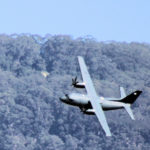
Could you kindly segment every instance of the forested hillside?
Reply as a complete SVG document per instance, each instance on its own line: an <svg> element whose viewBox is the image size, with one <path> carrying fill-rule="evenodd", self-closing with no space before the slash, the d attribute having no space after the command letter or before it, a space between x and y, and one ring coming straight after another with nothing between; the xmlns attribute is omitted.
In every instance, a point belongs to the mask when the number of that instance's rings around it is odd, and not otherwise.
<svg viewBox="0 0 150 150"><path fill-rule="evenodd" d="M37 35L14 35L10 36L4 35L0 35L0 150L87 150L134 150L150 150L150 45L145 43L135 43L103 42L99 42L90 38L82 38L74 39L68 36L53 36L41 37ZM125 110L121 110L105 112L112 135L112 137L106 137L96 117L82 114L78 108L66 105L59 101L59 97L64 95L64 93L77 92L86 93L82 90L76 89L71 86L71 80L76 76L82 80L77 59L78 54L83 56L88 67L98 94L102 96L109 97L113 96L120 97L119 86L123 86L128 94L136 90L143 90L142 94L133 105L132 107L136 120L132 121Z"/></svg>

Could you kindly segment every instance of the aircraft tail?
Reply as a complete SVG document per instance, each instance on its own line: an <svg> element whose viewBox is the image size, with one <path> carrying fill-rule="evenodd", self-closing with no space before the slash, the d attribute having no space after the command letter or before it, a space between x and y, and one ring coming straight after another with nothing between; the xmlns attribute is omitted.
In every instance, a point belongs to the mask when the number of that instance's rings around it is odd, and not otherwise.
<svg viewBox="0 0 150 150"><path fill-rule="evenodd" d="M131 119L135 120L134 116L131 109L131 103L132 105L139 96L139 95L143 92L138 90L136 91L121 99L120 102L126 103L124 105L124 107L128 113L131 118ZM120 90L121 92L121 89Z"/></svg>
<svg viewBox="0 0 150 150"><path fill-rule="evenodd" d="M120 102L126 103L129 104L133 104L135 101L139 96L142 92L143 91L136 91L127 96L121 99Z"/></svg>

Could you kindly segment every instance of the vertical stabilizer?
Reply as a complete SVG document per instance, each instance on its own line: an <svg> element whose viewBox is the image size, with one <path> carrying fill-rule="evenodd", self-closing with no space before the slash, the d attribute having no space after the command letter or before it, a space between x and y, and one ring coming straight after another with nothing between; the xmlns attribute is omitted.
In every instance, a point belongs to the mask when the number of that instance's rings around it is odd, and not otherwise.
<svg viewBox="0 0 150 150"><path fill-rule="evenodd" d="M127 96L121 99L120 102L122 102L128 104L133 104L142 92L143 91L136 90L138 91L135 91Z"/></svg>
<svg viewBox="0 0 150 150"><path fill-rule="evenodd" d="M126 95L125 91L123 87L120 87L120 93L121 99L125 98L126 96Z"/></svg>

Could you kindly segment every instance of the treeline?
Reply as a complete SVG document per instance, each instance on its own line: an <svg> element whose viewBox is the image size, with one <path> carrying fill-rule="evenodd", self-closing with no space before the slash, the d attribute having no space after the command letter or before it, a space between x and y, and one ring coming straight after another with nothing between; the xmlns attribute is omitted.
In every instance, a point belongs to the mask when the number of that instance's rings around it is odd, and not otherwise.
<svg viewBox="0 0 150 150"><path fill-rule="evenodd" d="M53 36L41 37L37 35L0 35L0 150L66 150L98 150L102 149L106 150L110 149L117 150L133 149L146 150L150 149L150 117L150 99L150 45L146 43L138 43L134 42L130 43L108 42L99 42L91 38L82 38L74 39L69 36ZM98 94L107 97L116 96L120 97L119 86L123 86L126 90L127 94L135 90L143 90L142 94L132 107L136 120L132 121L124 110L105 112L113 136L110 138L106 137L96 117L92 116L83 115L78 108L65 105L59 101L59 97L70 92L86 92L83 90L74 89L71 85L71 79L78 75L78 80L82 80L77 59L78 54L84 57Z"/></svg>

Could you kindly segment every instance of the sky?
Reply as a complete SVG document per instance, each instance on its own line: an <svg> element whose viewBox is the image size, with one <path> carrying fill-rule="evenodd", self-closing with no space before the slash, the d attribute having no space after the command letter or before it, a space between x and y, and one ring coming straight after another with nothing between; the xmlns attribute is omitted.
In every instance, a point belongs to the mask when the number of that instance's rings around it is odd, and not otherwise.
<svg viewBox="0 0 150 150"><path fill-rule="evenodd" d="M130 42L143 42L150 43L150 0L2 0L0 3L0 34L12 34L16 33L18 34L23 33L38 34L44 37L46 34L57 35L69 35L74 38L83 37L89 36L94 38L98 41L107 41Z"/></svg>

